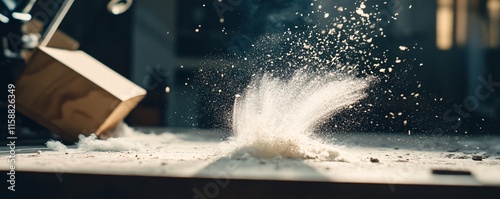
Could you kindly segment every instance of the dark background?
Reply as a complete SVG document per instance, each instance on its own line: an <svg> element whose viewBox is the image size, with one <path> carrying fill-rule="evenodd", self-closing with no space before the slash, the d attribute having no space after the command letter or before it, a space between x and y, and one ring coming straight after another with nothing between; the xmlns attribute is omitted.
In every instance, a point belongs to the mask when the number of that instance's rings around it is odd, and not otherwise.
<svg viewBox="0 0 500 199"><path fill-rule="evenodd" d="M228 128L227 115L232 104L232 98L249 80L252 69L237 71L227 71L228 76L235 77L232 82L210 75L222 70L228 63L237 62L237 55L247 52L258 38L267 33L279 33L298 24L306 23L303 18L296 17L295 12L309 12L311 0L241 0L232 5L224 1L230 10L223 13L224 23L219 22L220 14L214 6L215 1L203 0L183 1L167 1L159 0L135 1L131 9L120 15L113 15L106 10L107 0L77 0L59 28L80 42L80 48L119 73L146 89L149 94L125 120L130 126L155 126L193 128ZM330 119L321 129L335 132L354 131L440 134L445 133L452 135L476 135L488 133L499 133L500 115L500 87L496 87L489 98L480 101L478 110L466 111L464 101L468 96L475 96L474 89L482 83L476 78L492 76L494 82L500 82L500 45L491 38L499 39L500 32L494 32L494 26L499 27L500 20L493 17L491 5L495 0L467 0L466 21L460 20L458 0L450 0L451 6L447 7L439 4L446 1L426 0L421 1L401 0L387 1L402 6L397 19L384 27L387 37L374 40L379 47L380 53L388 49L387 58L399 57L406 60L405 65L394 72L401 78L394 78L387 83L374 85L374 93L362 102L374 104L375 108L366 113L362 110L346 111ZM453 11L451 46L442 50L437 47L436 27L444 24L437 24L437 11L446 7ZM2 86L13 82L22 64L2 60ZM381 93L389 88L396 94L417 91L420 95L418 100L387 100L392 97ZM18 116L22 126L30 131L46 132L31 134L47 136L51 135L26 118ZM208 81L226 83L226 93L218 94L203 84ZM352 1L340 0L329 3L322 9L329 9L334 17L336 12L333 6L353 7ZM466 26L466 41L459 41L459 35L465 32L457 28L461 24ZM418 48L405 54L397 49L402 45ZM381 10L391 10L380 0L368 2L379 5ZM390 112L403 112L404 117L386 118ZM200 68L204 69L206 75L199 75ZM165 94L166 85L172 90ZM407 125L402 124L404 120L408 121ZM421 88L414 88L421 83Z"/></svg>

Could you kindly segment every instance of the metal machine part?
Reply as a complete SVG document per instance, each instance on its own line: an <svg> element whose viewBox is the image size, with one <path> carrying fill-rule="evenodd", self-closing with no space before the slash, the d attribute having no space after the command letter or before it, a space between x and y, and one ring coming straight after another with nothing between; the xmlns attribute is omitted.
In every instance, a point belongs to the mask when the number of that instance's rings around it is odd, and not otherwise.
<svg viewBox="0 0 500 199"><path fill-rule="evenodd" d="M40 42L40 46L47 46L48 43L57 29L64 18L66 14L70 8L74 1L75 0L65 0L63 4L61 6L59 10L47 29L42 37L42 38Z"/></svg>
<svg viewBox="0 0 500 199"><path fill-rule="evenodd" d="M4 0L0 2L0 36L2 39L2 48L1 57L3 62L8 58L19 58L19 53L22 49L20 48L33 47L33 41L38 40L33 38L33 35L25 35L22 31L22 25L26 22L31 20L32 16L30 12L37 0Z"/></svg>

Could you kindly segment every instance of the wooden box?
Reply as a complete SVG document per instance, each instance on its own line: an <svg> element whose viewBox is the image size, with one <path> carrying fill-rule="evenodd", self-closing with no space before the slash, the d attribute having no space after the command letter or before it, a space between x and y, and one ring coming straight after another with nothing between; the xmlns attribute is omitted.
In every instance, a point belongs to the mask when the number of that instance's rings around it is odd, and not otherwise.
<svg viewBox="0 0 500 199"><path fill-rule="evenodd" d="M69 141L77 141L79 133L88 136L94 132L98 136L114 128L138 103L146 94L145 90L128 80L82 51L74 51L43 47L39 47L34 52L21 76L16 83L16 104L18 110L59 135Z"/></svg>

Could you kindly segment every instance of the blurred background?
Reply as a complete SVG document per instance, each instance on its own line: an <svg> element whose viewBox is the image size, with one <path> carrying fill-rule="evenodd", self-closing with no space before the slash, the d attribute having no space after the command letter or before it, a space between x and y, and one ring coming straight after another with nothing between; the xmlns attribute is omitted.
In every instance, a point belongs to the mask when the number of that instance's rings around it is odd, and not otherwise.
<svg viewBox="0 0 500 199"><path fill-rule="evenodd" d="M228 120L224 115L230 111L232 92L222 95L207 90L198 76L201 68L205 70L217 70L219 66L206 61L245 51L264 33L279 33L296 24L304 23L294 13L311 11L311 0L149 0L135 1L127 11L118 15L109 9L107 0L76 0L61 24L60 29L79 43L79 48L148 91L147 97L125 118L129 126L148 126L178 128L228 129ZM500 114L500 0L373 0L368 4L379 5L380 16L396 16L397 20L383 25L387 36L376 41L381 52L389 49L387 56L405 58L407 67L399 71L403 79L378 86L390 88L395 93L407 92L409 86L422 85L418 89L420 96L419 101L389 100L385 97L369 97L365 102L375 102L375 108L370 112L353 113L348 111L333 118L322 128L334 131L353 131L439 134L468 135L491 133L499 134ZM14 11L22 12L16 5L27 5L30 0L0 0L0 28L3 51L0 55L1 85L14 83L24 64L21 51L30 47L23 44L28 38L22 36L21 26L25 21L9 17ZM44 138L53 136L49 132L29 119L18 114L17 125L24 138ZM43 22L50 21L33 14L43 12L52 17L63 1L53 0L38 0L28 13ZM323 9L329 11L333 16L341 14L335 10L340 6L355 10L351 0L322 1ZM398 50L398 46L409 46L417 48L404 54ZM402 111L406 117L392 118L389 114ZM6 110L6 93L2 92L2 110ZM6 129L6 117L2 114L2 129ZM240 85L248 83L243 80Z"/></svg>

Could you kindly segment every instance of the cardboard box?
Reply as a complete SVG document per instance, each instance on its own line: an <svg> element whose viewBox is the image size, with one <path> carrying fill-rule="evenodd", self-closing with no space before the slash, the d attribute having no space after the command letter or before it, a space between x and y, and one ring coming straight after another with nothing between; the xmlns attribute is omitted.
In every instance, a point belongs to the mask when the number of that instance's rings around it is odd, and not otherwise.
<svg viewBox="0 0 500 199"><path fill-rule="evenodd" d="M82 51L75 51L58 49L46 47L40 47L35 50L26 67L16 84L16 105L18 110L59 135L69 141L77 141L79 133L87 136L94 133L98 136L114 128L118 122L122 121L146 94L145 90L128 80Z"/></svg>

